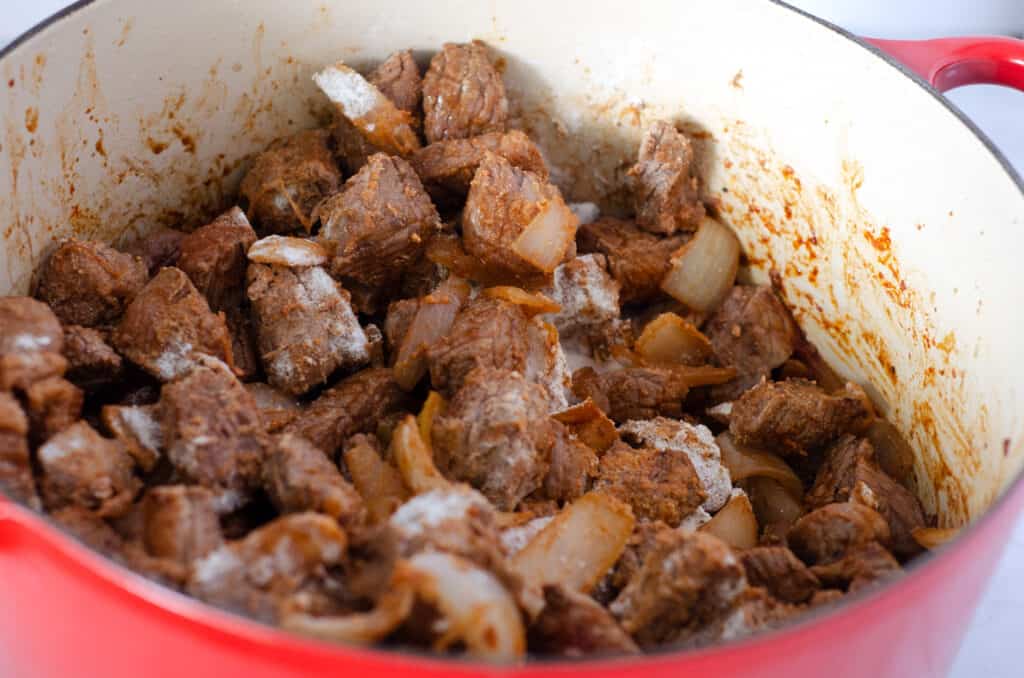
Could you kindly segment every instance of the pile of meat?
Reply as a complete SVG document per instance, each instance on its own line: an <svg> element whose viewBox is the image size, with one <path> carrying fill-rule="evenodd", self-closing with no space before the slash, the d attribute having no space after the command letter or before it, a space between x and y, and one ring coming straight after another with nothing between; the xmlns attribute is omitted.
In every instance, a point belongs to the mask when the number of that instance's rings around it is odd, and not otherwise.
<svg viewBox="0 0 1024 678"><path fill-rule="evenodd" d="M628 178L636 207L630 219L601 215L593 204L568 204L551 180L542 152L525 133L507 128L509 106L500 72L484 44L445 44L423 73L408 51L394 54L366 76L338 62L314 77L338 112L334 124L277 141L253 161L234 208L192 232L162 229L121 249L75 238L59 244L38 271L34 297L0 298L0 488L123 565L220 608L293 631L339 642L425 648L505 662L523 656L637 652L664 645L696 646L749 634L892 576L920 550L915 534L930 523L907 483L902 451L862 390L829 372L772 288L736 284L741 255L735 236L702 200L691 141L667 121L650 126Z"/></svg>

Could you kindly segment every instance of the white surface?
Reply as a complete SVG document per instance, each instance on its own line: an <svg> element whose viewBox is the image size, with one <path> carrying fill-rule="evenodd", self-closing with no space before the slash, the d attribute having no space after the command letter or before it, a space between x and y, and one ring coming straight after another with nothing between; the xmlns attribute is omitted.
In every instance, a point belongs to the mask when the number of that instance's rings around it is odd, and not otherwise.
<svg viewBox="0 0 1024 678"><path fill-rule="evenodd" d="M983 3L964 0L902 0L896 3L880 0L790 0L795 4L827 17L853 30L882 37L914 37L989 32L1018 34L1024 30L1024 13L1018 0L989 0ZM1009 678L1022 674L1015 650L1024 627L1024 527L1022 520L1007 547L1007 551L975 616L951 675L955 678L982 676L986 678ZM1020 122L1024 109L1024 94L993 87L973 87L954 92L949 96L1003 151L1020 172L1024 173L1024 135L1020 134ZM0 45L66 4L63 0L0 1ZM969 14L963 9L970 4Z"/></svg>

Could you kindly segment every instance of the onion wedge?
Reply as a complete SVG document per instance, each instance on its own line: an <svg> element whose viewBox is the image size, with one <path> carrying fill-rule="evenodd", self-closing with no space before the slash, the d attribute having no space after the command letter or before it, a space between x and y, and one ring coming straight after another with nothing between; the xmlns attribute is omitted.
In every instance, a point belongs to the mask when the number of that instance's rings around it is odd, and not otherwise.
<svg viewBox="0 0 1024 678"><path fill-rule="evenodd" d="M691 323L674 313L668 312L658 316L645 326L635 345L635 350L644 360L654 363L665 363L697 366L706 364L713 353L710 341Z"/></svg>
<svg viewBox="0 0 1024 678"><path fill-rule="evenodd" d="M384 521L407 499L409 494L398 471L394 467L382 460L377 451L369 444L361 443L351 447L345 451L343 456L354 486L361 496L366 507L368 520L372 524L378 524Z"/></svg>
<svg viewBox="0 0 1024 678"><path fill-rule="evenodd" d="M406 486L414 495L437 489L449 489L452 485L440 472L434 463L431 449L422 438L415 416L409 415L398 424L394 430L391 442L391 452Z"/></svg>
<svg viewBox="0 0 1024 678"><path fill-rule="evenodd" d="M960 528L926 528L915 528L912 532L912 536L917 543L924 548L931 550L939 547L943 545L954 538L959 534Z"/></svg>
<svg viewBox="0 0 1024 678"><path fill-rule="evenodd" d="M774 479L781 485L798 501L803 495L803 485L799 478L791 468L778 456L769 452L736 443L731 434L727 430L715 437L722 454L723 464L728 467L733 483L755 477L765 477Z"/></svg>
<svg viewBox="0 0 1024 678"><path fill-rule="evenodd" d="M742 490L734 490L733 495L723 508L718 511L711 520L700 527L700 531L706 532L720 538L734 548L747 549L756 546L758 542L758 524L750 500Z"/></svg>
<svg viewBox="0 0 1024 678"><path fill-rule="evenodd" d="M562 307L557 303L543 294L528 292L520 288L511 286L495 286L483 290L482 295L489 297L504 300L521 307L530 316L549 313L558 313Z"/></svg>
<svg viewBox="0 0 1024 678"><path fill-rule="evenodd" d="M450 277L439 285L432 293L423 297L397 352L394 367L394 374L399 386L406 390L413 389L426 372L427 367L424 353L427 347L443 337L448 333L457 314L470 295L470 287L466 281L456 277Z"/></svg>
<svg viewBox="0 0 1024 678"><path fill-rule="evenodd" d="M540 206L540 211L523 230L512 244L511 249L518 255L544 273L552 273L564 257L575 236L578 225L578 217L559 199L547 201Z"/></svg>
<svg viewBox="0 0 1024 678"><path fill-rule="evenodd" d="M415 598L412 590L407 586L393 587L381 595L374 608L367 612L341 616L315 616L299 611L282 611L279 623L282 628L298 633L323 640L358 645L370 645L382 640L396 629L410 614Z"/></svg>
<svg viewBox="0 0 1024 678"><path fill-rule="evenodd" d="M305 238L272 235L259 240L252 244L247 252L247 257L251 262L289 267L300 267L321 266L327 263L329 257L327 249L319 243Z"/></svg>
<svg viewBox="0 0 1024 678"><path fill-rule="evenodd" d="M711 218L705 218L694 237L675 252L671 259L671 267L661 284L661 289L677 300L691 308L700 311L712 311L722 302L734 284L740 256L740 243L730 228Z"/></svg>
<svg viewBox="0 0 1024 678"><path fill-rule="evenodd" d="M590 397L582 402L567 409L553 414L552 418L567 426L576 435L578 439L592 448L599 454L605 452L619 437L615 424L594 402Z"/></svg>
<svg viewBox="0 0 1024 678"><path fill-rule="evenodd" d="M436 417L443 414L447 408L448 403L444 397L439 393L431 390L420 412L417 416L417 425L423 442L431 448L432 432L433 423Z"/></svg>

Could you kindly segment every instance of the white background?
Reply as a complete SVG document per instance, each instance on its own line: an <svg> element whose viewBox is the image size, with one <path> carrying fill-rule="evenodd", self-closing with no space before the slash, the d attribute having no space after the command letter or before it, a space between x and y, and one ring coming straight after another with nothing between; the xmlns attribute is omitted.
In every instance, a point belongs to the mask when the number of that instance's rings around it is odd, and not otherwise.
<svg viewBox="0 0 1024 678"><path fill-rule="evenodd" d="M793 4L833 21L857 33L889 38L998 33L1019 35L1024 32L1024 0L789 0ZM955 678L1011 678L1024 675L1019 654L1024 623L1024 521L1021 521L983 601L976 614L951 675ZM971 87L952 92L949 98L968 114L1011 160L1019 172L1024 173L1024 94L994 87ZM0 0L0 46L66 4L65 0Z"/></svg>

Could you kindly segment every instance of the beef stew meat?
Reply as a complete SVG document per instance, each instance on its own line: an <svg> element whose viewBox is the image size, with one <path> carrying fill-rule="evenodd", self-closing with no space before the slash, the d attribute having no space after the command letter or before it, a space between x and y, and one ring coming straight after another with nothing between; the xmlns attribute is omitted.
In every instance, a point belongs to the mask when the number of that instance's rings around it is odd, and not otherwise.
<svg viewBox="0 0 1024 678"><path fill-rule="evenodd" d="M290 631L344 643L402 645L504 661L525 654L572 657L643 652L664 646L696 647L750 635L894 576L922 549L913 535L937 522L908 486L908 465L894 466L873 431L885 423L860 385L843 383L822 361L773 287L715 280L717 305L692 310L663 291L676 255L717 212L703 201L694 140L668 121L651 124L617 196L632 194L632 214L603 215L596 203L565 203L560 173L526 132L513 128L500 62L484 43L445 44L423 73L411 50L398 51L363 74L338 61L315 77L339 116L327 126L280 138L254 159L233 207L197 229L159 228L120 249L79 238L60 243L37 271L34 297L0 297L0 490L121 564L203 601Z"/></svg>

